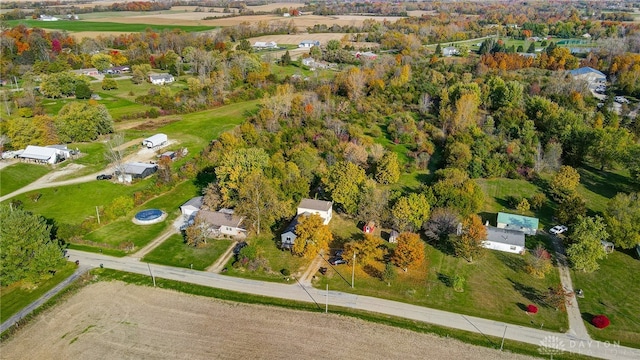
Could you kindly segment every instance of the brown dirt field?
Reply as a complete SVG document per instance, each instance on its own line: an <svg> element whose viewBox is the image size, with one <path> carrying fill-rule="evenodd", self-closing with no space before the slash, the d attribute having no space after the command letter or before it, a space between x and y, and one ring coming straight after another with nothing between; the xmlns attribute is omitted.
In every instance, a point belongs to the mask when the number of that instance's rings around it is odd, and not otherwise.
<svg viewBox="0 0 640 360"><path fill-rule="evenodd" d="M44 312L0 345L1 359L258 359L324 359L334 356L349 359L527 359L526 357L465 344L458 341L362 321L342 316L311 313L261 306L232 303L155 288L141 287L115 282L100 282L86 287L64 302Z"/></svg>

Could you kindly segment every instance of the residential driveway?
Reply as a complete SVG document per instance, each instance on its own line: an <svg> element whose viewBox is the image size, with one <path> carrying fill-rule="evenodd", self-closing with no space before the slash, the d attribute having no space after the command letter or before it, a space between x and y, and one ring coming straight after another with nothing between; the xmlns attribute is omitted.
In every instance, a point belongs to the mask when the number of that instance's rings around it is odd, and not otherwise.
<svg viewBox="0 0 640 360"><path fill-rule="evenodd" d="M484 334L523 342L539 346L547 344L552 346L541 347L541 355L553 354L554 348L586 355L608 359L640 359L640 350L582 338L573 333L558 333L443 311L404 303L335 291L326 291L295 283L291 285L238 278L207 272L157 265L150 265L128 257L118 258L98 254L69 250L70 261L79 260L81 265L97 267L101 264L106 268L146 275L150 276L148 284L152 283L151 276L251 294L315 303L321 310L327 301L331 312L331 306L339 306L391 315L431 323L441 326Z"/></svg>

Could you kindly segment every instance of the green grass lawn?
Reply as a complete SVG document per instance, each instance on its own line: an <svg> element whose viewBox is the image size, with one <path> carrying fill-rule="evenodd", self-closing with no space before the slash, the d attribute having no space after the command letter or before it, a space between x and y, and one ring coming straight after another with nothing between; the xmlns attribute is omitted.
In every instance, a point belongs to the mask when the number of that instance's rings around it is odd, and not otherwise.
<svg viewBox="0 0 640 360"><path fill-rule="evenodd" d="M47 165L43 165L23 163L16 163L0 170L0 196L3 196L21 188L31 183L41 177L45 175L51 171L51 167Z"/></svg>
<svg viewBox="0 0 640 360"><path fill-rule="evenodd" d="M291 252L280 250L276 247L274 237L269 235L262 235L247 240L248 243L258 248L258 255L267 259L270 267L270 271L264 271L260 270L255 272L250 272L242 268L234 268L232 265L235 260L233 256L226 266L228 270L225 274L232 276L275 282L287 282L280 271L287 268L293 276L302 275L308 265L310 260L299 257L292 256Z"/></svg>
<svg viewBox="0 0 640 360"><path fill-rule="evenodd" d="M578 298L578 304L587 328L590 334L594 339L613 342L619 342L623 345L640 348L640 262L634 250L617 250L608 255L606 259L599 261L600 269L592 273L586 273L574 270L571 275L574 280L574 288L584 290L584 298ZM596 329L590 322L592 316L603 314L610 319L611 325L604 329Z"/></svg>
<svg viewBox="0 0 640 360"><path fill-rule="evenodd" d="M196 248L185 244L182 234L174 234L166 240L159 246L143 258L142 261L177 267L189 268L193 264L193 270L204 270L215 262L228 248L232 242L231 240L210 240L205 248Z"/></svg>
<svg viewBox="0 0 640 360"><path fill-rule="evenodd" d="M365 266L357 264L355 270L355 289L350 288L351 272L351 265L339 265L334 268L330 267L325 277L320 275L314 285L323 290L328 283L330 289L399 301L526 326L541 327L548 330L565 331L569 327L566 314L543 305L536 297L541 295L548 287L559 283L559 276L556 269L543 280L533 278L524 272L524 261L520 255L487 250L486 255L470 264L463 260L449 255L427 244L427 261L419 268L405 272L396 268L397 278L389 285L380 279L380 274L384 268L381 262ZM465 291L460 293L453 290L451 282L454 275L462 275L466 280ZM527 315L524 309L529 304L536 304L540 311L535 315Z"/></svg>
<svg viewBox="0 0 640 360"><path fill-rule="evenodd" d="M23 282L17 282L6 287L1 287L0 304L0 322L3 322L46 293L72 274L77 268L75 264L69 262L50 279L43 282L34 288L24 286Z"/></svg>
<svg viewBox="0 0 640 360"><path fill-rule="evenodd" d="M141 24L131 24L111 22L72 21L63 21L45 22L37 20L11 20L6 22L8 26L13 27L22 24L30 28L40 28L54 30L63 30L71 32L88 31L111 32L127 32L131 33L144 32L148 29L156 31L179 29L186 32L196 32L212 30L217 27L198 25L193 26L177 25L163 25Z"/></svg>

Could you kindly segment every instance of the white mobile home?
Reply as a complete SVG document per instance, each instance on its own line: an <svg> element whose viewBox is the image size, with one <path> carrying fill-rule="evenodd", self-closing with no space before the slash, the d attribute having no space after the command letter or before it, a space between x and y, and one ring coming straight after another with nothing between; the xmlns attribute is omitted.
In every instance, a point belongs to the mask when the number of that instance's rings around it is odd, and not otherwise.
<svg viewBox="0 0 640 360"><path fill-rule="evenodd" d="M486 226L487 234L487 239L482 242L482 246L489 249L519 254L523 253L525 249L525 235L523 232L499 228L490 226Z"/></svg>
<svg viewBox="0 0 640 360"><path fill-rule="evenodd" d="M157 147L166 144L168 140L168 138L166 134L159 133L152 136L143 140L142 145L147 147L150 148Z"/></svg>

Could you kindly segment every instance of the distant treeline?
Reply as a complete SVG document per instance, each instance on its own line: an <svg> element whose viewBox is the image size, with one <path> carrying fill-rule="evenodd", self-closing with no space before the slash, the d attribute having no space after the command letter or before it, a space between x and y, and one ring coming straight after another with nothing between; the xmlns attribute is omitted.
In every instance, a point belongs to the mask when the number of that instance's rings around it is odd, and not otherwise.
<svg viewBox="0 0 640 360"><path fill-rule="evenodd" d="M141 1L135 1L124 3L115 3L108 6L98 5L91 7L77 7L78 2L72 3L75 5L63 6L70 4L66 2L59 3L20 3L20 5L25 4L32 4L32 7L26 6L20 6L12 7L2 3L2 8L13 8L14 10L1 15L0 19L5 20L19 20L28 17L38 18L40 14L52 15L83 14L97 12L120 11L153 11L170 10L172 6L170 2L163 3L159 2ZM35 10L25 10L28 9L32 8ZM55 5L57 7L49 7Z"/></svg>

